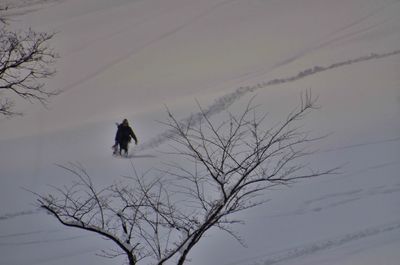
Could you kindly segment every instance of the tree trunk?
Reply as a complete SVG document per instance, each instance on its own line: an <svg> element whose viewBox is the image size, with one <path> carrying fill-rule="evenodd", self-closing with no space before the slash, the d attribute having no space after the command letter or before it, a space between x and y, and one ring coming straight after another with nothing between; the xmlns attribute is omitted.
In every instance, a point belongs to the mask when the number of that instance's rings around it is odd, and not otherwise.
<svg viewBox="0 0 400 265"><path fill-rule="evenodd" d="M137 259L136 261L136 256L131 253L128 253L128 255L129 265L136 265Z"/></svg>

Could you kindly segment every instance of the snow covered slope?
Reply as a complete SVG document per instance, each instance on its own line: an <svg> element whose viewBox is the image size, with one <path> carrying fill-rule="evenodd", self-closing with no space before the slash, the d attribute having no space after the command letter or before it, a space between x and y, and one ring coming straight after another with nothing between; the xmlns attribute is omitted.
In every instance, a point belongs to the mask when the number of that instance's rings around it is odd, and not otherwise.
<svg viewBox="0 0 400 265"><path fill-rule="evenodd" d="M298 101L299 93L308 89L318 96L321 109L311 114L304 122L316 134L332 134L314 147L320 150L309 162L315 167L331 167L342 165L342 174L303 182L268 194L269 203L245 214L247 225L237 227L249 247L243 248L229 237L219 233L210 233L191 255L192 264L245 265L249 264L310 265L399 265L400 255L400 59L400 2L395 0L165 0L66 0L42 1L12 0L6 14L13 19L13 27L58 32L52 44L60 54L56 77L48 82L49 86L63 89L64 93L53 99L48 110L33 104L20 105L26 112L24 117L0 120L0 265L48 264L54 265L83 264L120 264L94 255L101 249L110 246L94 235L66 228L33 206L34 196L24 189L40 192L48 191L48 185L69 184L73 178L54 164L82 163L100 186L131 173L131 161L111 158L111 149L116 123L127 117L132 123L140 143L132 160L136 167L144 170L169 158L157 151L164 146L169 131L156 121L165 119L165 104L181 119L197 111L195 99L215 114L223 110L238 111L255 95L257 104L274 119L285 116Z"/></svg>

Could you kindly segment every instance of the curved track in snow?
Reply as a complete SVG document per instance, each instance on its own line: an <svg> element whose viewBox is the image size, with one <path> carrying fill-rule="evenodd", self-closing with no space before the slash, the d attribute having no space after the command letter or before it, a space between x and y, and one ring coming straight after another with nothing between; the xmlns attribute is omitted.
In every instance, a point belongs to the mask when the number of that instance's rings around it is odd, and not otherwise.
<svg viewBox="0 0 400 265"><path fill-rule="evenodd" d="M267 87L293 82L324 72L338 68L352 65L374 60L382 59L387 57L399 55L400 54L400 50L394 50L394 51L382 53L374 53L356 58L330 64L326 66L315 66L299 72L295 75L287 77L274 79L251 86L240 87L234 91L221 97L216 99L213 104L212 104L203 110L209 116L215 115L226 109L236 101L245 95ZM166 142L176 132L172 130L167 130L146 142L136 149L138 151L148 150L149 149L154 148ZM200 122L202 119L202 114L199 112L191 115L181 121L183 126L187 125L189 120L191 124Z"/></svg>

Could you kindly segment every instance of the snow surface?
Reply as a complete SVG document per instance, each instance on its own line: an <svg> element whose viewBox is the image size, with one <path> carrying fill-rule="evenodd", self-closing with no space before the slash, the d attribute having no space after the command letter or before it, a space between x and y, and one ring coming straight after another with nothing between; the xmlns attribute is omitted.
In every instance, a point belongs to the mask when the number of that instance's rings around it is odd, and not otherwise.
<svg viewBox="0 0 400 265"><path fill-rule="evenodd" d="M332 133L314 147L320 150L309 162L315 167L324 168L342 165L342 174L310 180L269 192L266 197L271 200L262 207L243 213L247 225L237 227L249 247L245 248L226 235L213 231L199 244L190 257L193 264L245 265L249 264L308 265L400 265L400 53L400 2L393 0L262 0L45 0L14 0L1 2L10 5L6 15L13 19L12 27L58 32L52 43L61 56L57 64L58 75L48 82L48 86L64 89L64 93L53 99L48 109L23 102L18 106L26 112L25 116L0 121L0 265L49 264L53 265L84 264L120 264L97 256L100 249L110 247L110 242L101 240L95 235L64 227L51 217L33 207L35 197L25 189L45 193L51 185L71 184L72 176L55 165L79 161L100 186L132 173L131 162L143 172L169 158L159 151L167 142L168 130L158 122L166 119L165 104L181 119L197 112L196 99L215 115L225 109L234 112L243 108L251 97L275 120L285 116L297 104L300 92L310 89L319 97L320 109L306 118L305 125L317 134ZM111 154L115 124L126 117L131 121L140 142L131 160L113 158Z"/></svg>

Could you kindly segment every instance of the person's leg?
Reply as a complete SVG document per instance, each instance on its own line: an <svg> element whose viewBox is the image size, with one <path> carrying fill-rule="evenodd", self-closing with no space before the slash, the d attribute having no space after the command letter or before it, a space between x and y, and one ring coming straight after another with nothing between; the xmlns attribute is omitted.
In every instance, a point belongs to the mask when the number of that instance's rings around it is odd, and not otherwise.
<svg viewBox="0 0 400 265"><path fill-rule="evenodd" d="M123 148L123 143L120 142L119 145L119 154L122 155L122 151L124 147Z"/></svg>
<svg viewBox="0 0 400 265"><path fill-rule="evenodd" d="M122 151L123 149L126 156L128 155L128 144L127 142L123 142L121 143L120 144L120 155L122 155Z"/></svg>

